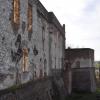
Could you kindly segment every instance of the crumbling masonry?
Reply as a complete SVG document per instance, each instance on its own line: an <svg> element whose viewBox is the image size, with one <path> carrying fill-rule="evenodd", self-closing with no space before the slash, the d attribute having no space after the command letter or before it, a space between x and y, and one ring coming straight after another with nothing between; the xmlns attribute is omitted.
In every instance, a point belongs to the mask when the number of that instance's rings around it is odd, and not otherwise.
<svg viewBox="0 0 100 100"><path fill-rule="evenodd" d="M61 26L61 25L57 19L53 12L48 12L38 0L0 0L0 89L3 89L12 86L16 84L25 83L29 81L34 79L35 80L43 78L47 76L50 76L59 71L63 68L64 53L65 45L64 46L65 40L65 25Z"/></svg>

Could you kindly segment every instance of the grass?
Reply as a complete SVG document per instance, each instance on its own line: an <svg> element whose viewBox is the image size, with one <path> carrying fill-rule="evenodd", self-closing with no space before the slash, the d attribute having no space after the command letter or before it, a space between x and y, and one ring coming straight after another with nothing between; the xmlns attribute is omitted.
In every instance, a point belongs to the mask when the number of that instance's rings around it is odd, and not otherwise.
<svg viewBox="0 0 100 100"><path fill-rule="evenodd" d="M100 80L97 80L97 87L98 87L95 93L71 93L73 94L65 99L67 100L100 100L100 84ZM98 97L99 99L97 99Z"/></svg>
<svg viewBox="0 0 100 100"><path fill-rule="evenodd" d="M73 93L72 95L67 97L66 100L99 100L97 99L98 98L98 96L100 97L100 88L99 89L97 89L97 91L95 93ZM99 99L100 100L100 99Z"/></svg>

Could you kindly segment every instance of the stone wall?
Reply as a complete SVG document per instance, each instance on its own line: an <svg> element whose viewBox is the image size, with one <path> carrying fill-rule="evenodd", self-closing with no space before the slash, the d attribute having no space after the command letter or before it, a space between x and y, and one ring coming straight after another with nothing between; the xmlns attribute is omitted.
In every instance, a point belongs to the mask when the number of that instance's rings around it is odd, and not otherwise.
<svg viewBox="0 0 100 100"><path fill-rule="evenodd" d="M19 19L18 24L14 23L14 15L13 17L14 11L13 7L14 9L13 1L15 0L0 0L0 90L6 88L7 88L13 85L22 83L22 84L34 79L37 79L52 75L51 71L52 67L54 69L61 69L62 67L62 60L64 56L64 44L65 39L64 34L65 36L65 31L53 13L52 19L51 17L49 21L49 16L50 14L41 3L39 0L19 0L19 12L17 15L19 14L18 19ZM29 32L28 27L28 21L29 23L28 16L28 10L29 6L31 6L32 14L31 13L32 25L32 30L33 31ZM27 56L28 57L24 58L24 51L27 50ZM26 67L25 69L25 62L27 62ZM50 20L54 20L52 21L50 23Z"/></svg>
<svg viewBox="0 0 100 100"><path fill-rule="evenodd" d="M36 82L32 81L26 84L20 86L16 88L14 87L10 88L6 90L0 91L0 100L65 100L65 96L66 96L65 94L64 85L61 77L57 78L50 78L42 80L34 81Z"/></svg>
<svg viewBox="0 0 100 100"><path fill-rule="evenodd" d="M66 90L66 91L68 95L71 95L72 91L72 70L70 69L66 70L63 72L64 85Z"/></svg>
<svg viewBox="0 0 100 100"><path fill-rule="evenodd" d="M66 62L70 62L71 66L71 68L82 68L87 67L85 68L90 67L94 67L94 50L89 48L69 48L65 50L65 54Z"/></svg>
<svg viewBox="0 0 100 100"><path fill-rule="evenodd" d="M72 71L72 91L87 92L95 92L96 90L96 82L95 73L95 69L93 68L88 68L90 67L86 68L73 68Z"/></svg>

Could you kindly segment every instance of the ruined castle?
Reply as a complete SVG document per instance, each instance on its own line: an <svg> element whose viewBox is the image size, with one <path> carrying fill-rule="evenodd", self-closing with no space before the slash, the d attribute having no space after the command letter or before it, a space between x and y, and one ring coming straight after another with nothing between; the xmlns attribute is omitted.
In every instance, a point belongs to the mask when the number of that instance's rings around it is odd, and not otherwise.
<svg viewBox="0 0 100 100"><path fill-rule="evenodd" d="M95 92L96 90L96 85L94 69L94 50L89 48L80 48L82 49L77 48L71 49L72 48L65 49L65 25L61 25L57 18L53 12L48 12L39 0L0 0L0 100L65 100L66 95L71 94L73 90L74 91Z"/></svg>
<svg viewBox="0 0 100 100"><path fill-rule="evenodd" d="M65 43L65 25L61 25L56 17L53 12L48 12L39 0L0 0L0 89L2 89L7 88L16 84L20 84L25 83L31 80L35 80L43 78L49 76L51 76L57 72L62 70L63 68L64 57Z"/></svg>

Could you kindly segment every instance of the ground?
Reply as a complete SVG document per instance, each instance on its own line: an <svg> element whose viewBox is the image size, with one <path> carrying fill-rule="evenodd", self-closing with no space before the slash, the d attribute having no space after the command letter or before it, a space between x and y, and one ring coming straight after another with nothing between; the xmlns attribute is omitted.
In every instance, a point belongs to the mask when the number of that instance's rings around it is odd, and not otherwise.
<svg viewBox="0 0 100 100"><path fill-rule="evenodd" d="M100 100L100 81L98 82L97 83L97 89L95 93L72 93L72 95L67 97L66 100Z"/></svg>
<svg viewBox="0 0 100 100"><path fill-rule="evenodd" d="M68 100L100 100L100 90L99 92L93 93L74 93L70 96L65 99Z"/></svg>

